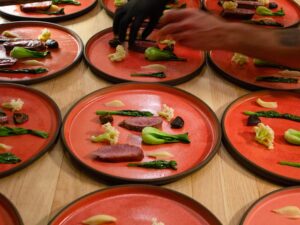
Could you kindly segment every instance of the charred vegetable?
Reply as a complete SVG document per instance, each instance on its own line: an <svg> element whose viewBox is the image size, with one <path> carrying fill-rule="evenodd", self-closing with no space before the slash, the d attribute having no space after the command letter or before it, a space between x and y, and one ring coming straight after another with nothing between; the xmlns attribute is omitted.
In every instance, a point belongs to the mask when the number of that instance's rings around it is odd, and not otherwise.
<svg viewBox="0 0 300 225"><path fill-rule="evenodd" d="M154 161L145 162L137 163L129 163L128 166L131 167L141 167L145 168L160 169L170 169L177 170L177 162L173 160L169 161L163 160L156 160Z"/></svg>
<svg viewBox="0 0 300 225"><path fill-rule="evenodd" d="M122 44L118 38L114 38L110 40L109 39L109 43L110 47L115 48L119 45L121 45Z"/></svg>
<svg viewBox="0 0 300 225"><path fill-rule="evenodd" d="M1 153L0 156L0 163L5 164L15 164L22 161L21 160L21 159L14 155L13 153L8 152L6 153Z"/></svg>
<svg viewBox="0 0 300 225"><path fill-rule="evenodd" d="M163 72L156 72L152 73L137 73L131 74L131 76L136 77L151 77L162 78L166 78L166 74Z"/></svg>
<svg viewBox="0 0 300 225"><path fill-rule="evenodd" d="M53 4L69 4L76 5L80 5L82 4L78 1L72 0L52 0Z"/></svg>
<svg viewBox="0 0 300 225"><path fill-rule="evenodd" d="M99 118L99 120L101 124L112 123L113 121L113 117L110 115L100 115Z"/></svg>
<svg viewBox="0 0 300 225"><path fill-rule="evenodd" d="M271 11L271 10L264 6L259 6L258 8L257 6L256 12L258 15L265 16L284 16L285 14L282 8L279 10L275 12Z"/></svg>
<svg viewBox="0 0 300 225"><path fill-rule="evenodd" d="M285 161L284 161L277 162L281 165L284 165L293 167L297 167L300 168L300 162L295 162Z"/></svg>
<svg viewBox="0 0 300 225"><path fill-rule="evenodd" d="M52 39L48 39L45 43L46 46L51 49L54 49L59 47L59 45L57 41Z"/></svg>
<svg viewBox="0 0 300 225"><path fill-rule="evenodd" d="M9 127L4 126L0 127L0 137L8 136L12 136L19 135L29 134L43 138L48 138L48 136L49 136L47 132L36 130L29 129L18 127Z"/></svg>
<svg viewBox="0 0 300 225"><path fill-rule="evenodd" d="M186 61L186 59L184 58L180 58L175 55L173 51L167 50L161 50L160 48L156 47L150 47L145 50L145 58L151 61Z"/></svg>
<svg viewBox="0 0 300 225"><path fill-rule="evenodd" d="M276 111L272 111L272 110L270 111L259 111L255 112L249 111L245 111L244 114L247 115L252 116L250 115L255 115L259 117L274 118L281 118L298 122L300 122L300 116L295 115L287 113L280 113Z"/></svg>
<svg viewBox="0 0 300 225"><path fill-rule="evenodd" d="M247 122L247 126L255 126L260 123L261 123L261 121L257 115L250 115L248 118Z"/></svg>
<svg viewBox="0 0 300 225"><path fill-rule="evenodd" d="M0 125L3 125L8 123L8 118L6 114L6 113L1 110L0 111Z"/></svg>
<svg viewBox="0 0 300 225"><path fill-rule="evenodd" d="M11 57L19 59L26 58L43 58L47 56L50 52L49 51L41 52L29 50L25 48L19 47L15 47L11 50L10 55Z"/></svg>
<svg viewBox="0 0 300 225"><path fill-rule="evenodd" d="M273 76L258 76L257 78L256 76L256 81L268 82L281 83L298 83L298 79L296 78L279 77Z"/></svg>
<svg viewBox="0 0 300 225"><path fill-rule="evenodd" d="M278 7L278 4L275 2L270 2L269 5L269 9L274 9Z"/></svg>
<svg viewBox="0 0 300 225"><path fill-rule="evenodd" d="M284 27L284 25L276 21L271 18L263 18L261 19L257 19L245 20L244 22L252 24L267 26L283 27Z"/></svg>
<svg viewBox="0 0 300 225"><path fill-rule="evenodd" d="M126 110L110 111L105 111L99 110L95 112L97 113L95 114L100 115L116 115L129 116L133 116L137 117L142 116L150 117L154 115L151 112L147 111L130 110Z"/></svg>
<svg viewBox="0 0 300 225"><path fill-rule="evenodd" d="M23 73L34 74L38 74L48 72L48 69L40 67L41 68L37 68L23 69L12 69L0 68L0 72L5 73Z"/></svg>
<svg viewBox="0 0 300 225"><path fill-rule="evenodd" d="M300 131L293 129L287 129L289 130L285 131L284 136L285 140L290 143L296 145L300 145Z"/></svg>
<svg viewBox="0 0 300 225"><path fill-rule="evenodd" d="M26 122L27 120L28 122L28 118L29 118L27 114L23 113L14 113L13 115L13 119L15 124L22 124Z"/></svg>
<svg viewBox="0 0 300 225"><path fill-rule="evenodd" d="M147 144L154 145L168 143L180 142L185 143L190 143L190 141L188 137L188 133L180 134L171 134L161 131L158 129L151 127L145 127L142 131L142 138L143 142Z"/></svg>
<svg viewBox="0 0 300 225"><path fill-rule="evenodd" d="M176 129L182 128L184 125L184 121L181 117L177 116L171 123L171 128Z"/></svg>

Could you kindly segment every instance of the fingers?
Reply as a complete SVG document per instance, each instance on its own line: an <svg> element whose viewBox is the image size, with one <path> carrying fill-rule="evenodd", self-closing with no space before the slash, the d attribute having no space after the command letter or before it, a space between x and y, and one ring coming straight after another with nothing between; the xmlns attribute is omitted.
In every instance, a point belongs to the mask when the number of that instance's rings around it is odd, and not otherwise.
<svg viewBox="0 0 300 225"><path fill-rule="evenodd" d="M126 38L126 35L128 27L132 20L132 18L130 14L128 12L121 20L119 25L118 32L117 32L119 35L119 40L122 42L124 42Z"/></svg>
<svg viewBox="0 0 300 225"><path fill-rule="evenodd" d="M120 22L123 17L124 17L126 13L126 10L125 5L124 7L118 8L116 11L115 16L114 14L113 25L113 29L114 35L118 35L119 30L120 26Z"/></svg>
<svg viewBox="0 0 300 225"><path fill-rule="evenodd" d="M129 39L129 46L133 46L135 42L138 32L144 20L145 19L143 15L138 15L140 16L137 16L133 22L132 22L130 30Z"/></svg>
<svg viewBox="0 0 300 225"><path fill-rule="evenodd" d="M149 34L153 31L156 25L157 25L161 15L162 15L161 13L160 15L156 15L151 17L149 22L145 28L142 34L142 39L145 40Z"/></svg>
<svg viewBox="0 0 300 225"><path fill-rule="evenodd" d="M199 15L199 12L201 12L197 9L182 9L180 10L167 10L163 15L159 22L160 24L164 26L165 25L171 23L179 22L184 19L195 15ZM196 20L195 22L197 22Z"/></svg>

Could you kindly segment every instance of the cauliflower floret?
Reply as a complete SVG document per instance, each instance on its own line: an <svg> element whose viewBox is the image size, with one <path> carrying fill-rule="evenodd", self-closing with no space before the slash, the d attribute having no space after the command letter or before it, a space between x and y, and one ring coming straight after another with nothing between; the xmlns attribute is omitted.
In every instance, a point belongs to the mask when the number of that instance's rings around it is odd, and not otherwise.
<svg viewBox="0 0 300 225"><path fill-rule="evenodd" d="M268 5L270 1L268 0L258 0L258 2L264 5Z"/></svg>
<svg viewBox="0 0 300 225"><path fill-rule="evenodd" d="M2 107L7 109L11 109L13 111L17 111L21 110L24 104L24 103L19 97L16 101L16 99L12 99L10 102L6 102L2 103Z"/></svg>
<svg viewBox="0 0 300 225"><path fill-rule="evenodd" d="M249 59L248 57L242 54L238 53L234 53L233 57L232 57L231 61L241 66L247 63L248 63Z"/></svg>
<svg viewBox="0 0 300 225"><path fill-rule="evenodd" d="M168 121L172 121L171 120L174 116L174 109L170 107L165 104L163 104L163 107L161 111L157 113L159 114L158 115L164 118Z"/></svg>
<svg viewBox="0 0 300 225"><path fill-rule="evenodd" d="M118 45L116 48L116 52L108 55L108 58L113 62L119 62L124 60L126 56L126 52L125 48L121 45Z"/></svg>
<svg viewBox="0 0 300 225"><path fill-rule="evenodd" d="M108 122L109 123L107 123L101 126L103 127L105 132L104 133L97 136L92 136L91 139L92 142L109 142L111 144L117 144L118 142L120 132Z"/></svg>
<svg viewBox="0 0 300 225"><path fill-rule="evenodd" d="M129 1L126 0L114 0L114 4L116 7L120 7L124 5Z"/></svg>
<svg viewBox="0 0 300 225"><path fill-rule="evenodd" d="M48 40L48 38L49 40L51 36L51 32L47 29L46 28L42 30L42 32L38 37L39 40L44 42Z"/></svg>
<svg viewBox="0 0 300 225"><path fill-rule="evenodd" d="M12 146L9 146L5 144L1 143L0 144L0 150L3 150L7 152L11 150L12 148Z"/></svg>
<svg viewBox="0 0 300 225"><path fill-rule="evenodd" d="M156 219L158 218L152 218L152 225L164 225L164 223L162 222L160 222Z"/></svg>
<svg viewBox="0 0 300 225"><path fill-rule="evenodd" d="M237 9L238 5L238 3L234 1L224 1L222 5L225 10L233 10Z"/></svg>
<svg viewBox="0 0 300 225"><path fill-rule="evenodd" d="M264 123L259 123L258 125L254 127L254 131L256 132L255 140L260 143L264 145L269 149L273 149L274 147L273 143L274 141L274 132L272 128L267 125L262 124Z"/></svg>

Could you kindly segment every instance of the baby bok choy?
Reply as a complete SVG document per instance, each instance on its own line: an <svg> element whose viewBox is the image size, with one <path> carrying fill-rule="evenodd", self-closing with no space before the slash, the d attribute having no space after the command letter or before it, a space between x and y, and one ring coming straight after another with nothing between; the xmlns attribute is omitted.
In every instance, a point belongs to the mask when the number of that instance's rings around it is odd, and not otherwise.
<svg viewBox="0 0 300 225"><path fill-rule="evenodd" d="M11 50L10 55L11 57L19 59L26 58L43 58L47 56L50 52L48 51L41 52L29 50L25 48L21 47L15 47Z"/></svg>

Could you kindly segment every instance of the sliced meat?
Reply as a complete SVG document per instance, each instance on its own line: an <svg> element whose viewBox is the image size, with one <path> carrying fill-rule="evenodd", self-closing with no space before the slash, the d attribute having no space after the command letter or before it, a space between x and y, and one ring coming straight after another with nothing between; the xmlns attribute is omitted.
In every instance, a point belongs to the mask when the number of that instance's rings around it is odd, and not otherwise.
<svg viewBox="0 0 300 225"><path fill-rule="evenodd" d="M250 19L254 16L255 12L255 10L245 9L238 8L234 10L223 10L221 14L224 18L239 19L249 20Z"/></svg>
<svg viewBox="0 0 300 225"><path fill-rule="evenodd" d="M143 152L141 148L136 146L125 144L115 144L117 145L112 145L103 147L93 153L93 154L98 160L106 162L123 162L140 161L142 160L144 156Z"/></svg>
<svg viewBox="0 0 300 225"><path fill-rule="evenodd" d="M6 49L8 51L12 50L13 48L17 46L18 47L22 47L31 50L41 51L46 49L46 48L45 44L41 41L36 39L37 40L31 39L33 40L28 40L12 41L8 41L3 43L3 45Z"/></svg>
<svg viewBox="0 0 300 225"><path fill-rule="evenodd" d="M37 11L39 10L44 11L48 10L51 6L52 5L52 1L45 1L41 2L38 2L23 4L20 5L21 10L25 12L32 12Z"/></svg>
<svg viewBox="0 0 300 225"><path fill-rule="evenodd" d="M9 66L11 66L15 64L17 60L17 59L7 56L5 48L3 45L0 45L0 67Z"/></svg>
<svg viewBox="0 0 300 225"><path fill-rule="evenodd" d="M237 1L238 5L238 8L251 9L255 9L259 6L263 6L265 5L257 1L248 1L242 0L244 1Z"/></svg>
<svg viewBox="0 0 300 225"><path fill-rule="evenodd" d="M118 125L127 129L137 131L141 131L146 127L152 127L159 128L161 125L163 121L161 117L156 116L154 117L134 117L126 119Z"/></svg>

